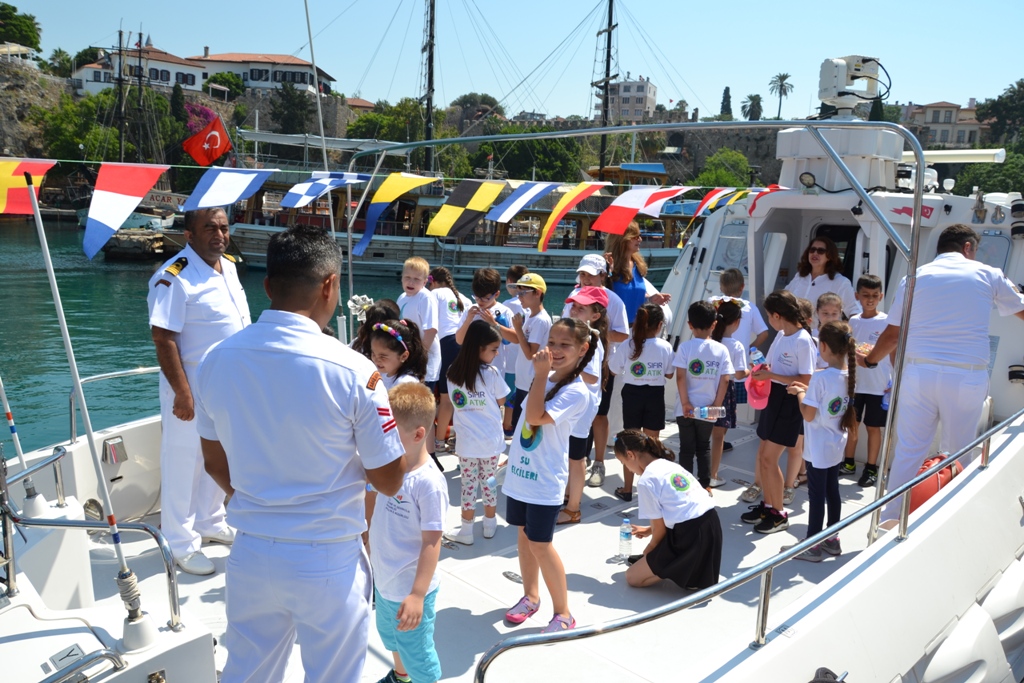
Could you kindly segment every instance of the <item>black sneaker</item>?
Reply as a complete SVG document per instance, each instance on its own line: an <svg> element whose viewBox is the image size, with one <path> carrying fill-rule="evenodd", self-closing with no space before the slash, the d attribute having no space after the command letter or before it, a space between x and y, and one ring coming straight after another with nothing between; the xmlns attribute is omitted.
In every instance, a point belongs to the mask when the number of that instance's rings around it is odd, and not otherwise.
<svg viewBox="0 0 1024 683"><path fill-rule="evenodd" d="M750 511L741 515L741 519L744 523L753 524L757 524L764 519L766 512L766 508L763 501L755 505L748 506Z"/></svg>
<svg viewBox="0 0 1024 683"><path fill-rule="evenodd" d="M781 513L770 508L766 508L763 519L753 528L757 533L769 534L784 530L788 528L788 517Z"/></svg>
<svg viewBox="0 0 1024 683"><path fill-rule="evenodd" d="M856 473L856 464L854 460L846 460L840 465L839 472L842 475L852 475Z"/></svg>
<svg viewBox="0 0 1024 683"><path fill-rule="evenodd" d="M733 450L733 445L731 442L725 441L723 444L723 452Z"/></svg>
<svg viewBox="0 0 1024 683"><path fill-rule="evenodd" d="M865 467L861 477L857 482L860 487L874 487L877 483L877 469Z"/></svg>

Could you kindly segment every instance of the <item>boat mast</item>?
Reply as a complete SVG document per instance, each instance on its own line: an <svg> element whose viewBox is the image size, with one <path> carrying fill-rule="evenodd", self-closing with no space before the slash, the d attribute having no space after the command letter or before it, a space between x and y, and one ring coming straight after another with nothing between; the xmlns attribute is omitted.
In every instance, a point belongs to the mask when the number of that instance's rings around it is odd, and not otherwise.
<svg viewBox="0 0 1024 683"><path fill-rule="evenodd" d="M597 33L599 37L602 33L606 33L605 56L605 71L603 80L591 84L595 86L601 85L602 93L602 115L601 124L602 128L609 126L610 100L609 101L610 84L613 77L611 73L611 66L613 39L613 31L615 27L613 23L614 9L614 0L608 0L608 19L607 26ZM604 181L604 169L606 161L607 143L607 135L602 133L600 142L599 171L598 177L599 181Z"/></svg>
<svg viewBox="0 0 1024 683"><path fill-rule="evenodd" d="M435 0L427 0L426 5L427 13L425 25L425 37L422 51L426 56L426 84L424 97L426 110L425 121L425 140L430 141L434 139L433 105L434 89L434 53L435 31ZM434 150L432 146L426 146L425 151L425 170L430 173L433 169Z"/></svg>
<svg viewBox="0 0 1024 683"><path fill-rule="evenodd" d="M143 47L142 36L142 27L140 23L140 30L137 43L138 49L138 61L137 68L138 90L137 112L138 122L137 157L138 164L144 163L142 144L144 132L143 131L143 72L142 51Z"/></svg>
<svg viewBox="0 0 1024 683"><path fill-rule="evenodd" d="M118 34L118 58L116 79L117 85L117 112L119 144L119 161L124 163L125 112L124 81L123 74L124 62L123 39L123 31L119 29Z"/></svg>

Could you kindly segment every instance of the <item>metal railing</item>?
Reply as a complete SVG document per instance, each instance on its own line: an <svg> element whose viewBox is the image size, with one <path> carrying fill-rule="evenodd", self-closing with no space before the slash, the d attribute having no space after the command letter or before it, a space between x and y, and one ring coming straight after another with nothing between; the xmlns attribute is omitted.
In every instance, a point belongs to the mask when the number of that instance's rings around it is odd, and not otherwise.
<svg viewBox="0 0 1024 683"><path fill-rule="evenodd" d="M110 379L147 374L157 373L161 370L159 366L154 366L150 367L142 367L129 370L106 373L96 375L84 378L80 381L82 385L89 383ZM76 421L77 399L77 391L73 388L70 393L69 400L70 434L69 443L73 444L77 442L77 426Z"/></svg>
<svg viewBox="0 0 1024 683"><path fill-rule="evenodd" d="M87 680L81 673L103 660L111 662L116 672L125 669L127 665L122 656L115 651L103 648L85 655L77 661L44 679L40 683L68 683L72 681Z"/></svg>
<svg viewBox="0 0 1024 683"><path fill-rule="evenodd" d="M750 645L751 649L758 649L766 643L766 639L772 575L775 568L823 541L834 536L841 530L874 513L902 495L897 542L905 540L908 536L908 522L910 511L910 495L905 495L915 486L982 446L982 453L978 469L986 469L989 463L991 439L1024 415L1023 408L985 432L961 450L937 463L911 480L884 495L860 510L771 558L711 587L657 608L616 620L557 633L514 636L501 641L485 652L478 664L474 676L475 683L484 683L486 672L498 656L513 649L544 644L589 638L643 624L706 602L760 577L761 583L754 638Z"/></svg>

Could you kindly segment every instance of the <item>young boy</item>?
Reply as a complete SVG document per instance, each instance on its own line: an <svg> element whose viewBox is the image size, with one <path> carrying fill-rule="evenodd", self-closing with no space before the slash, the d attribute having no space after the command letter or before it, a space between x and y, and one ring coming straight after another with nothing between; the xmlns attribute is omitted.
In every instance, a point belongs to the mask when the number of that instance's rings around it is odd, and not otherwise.
<svg viewBox="0 0 1024 683"><path fill-rule="evenodd" d="M881 445L882 431L886 424L888 411L882 407L882 400L892 376L892 366L890 358L886 357L874 369L858 368L854 403L858 427L850 431L840 472L844 474L856 474L855 458L860 422L864 423L867 433L867 463L857 484L862 487L876 486L877 480L877 464ZM882 281L877 275L866 274L859 278L855 295L863 310L860 314L855 315L848 321L857 344L866 343L874 345L882 331L887 327L887 315L878 309L883 293Z"/></svg>
<svg viewBox="0 0 1024 683"><path fill-rule="evenodd" d="M710 492L710 440L715 420L694 418L694 409L700 407L723 406L728 385L734 372L729 351L724 345L710 338L716 322L716 310L709 301L695 301L688 309L688 324L694 337L680 344L673 361L673 366L680 369L676 376L678 395L675 413L679 432L680 448L679 463L692 474L696 474L701 486ZM696 473L693 465L696 458Z"/></svg>
<svg viewBox="0 0 1024 683"><path fill-rule="evenodd" d="M428 361L425 382L431 389L438 378L441 360L439 340L437 336L439 322L438 317L437 298L431 295L429 290L425 289L429 274L429 263L421 257L411 257L404 262L402 277L403 292L397 301L403 319L413 322L419 327L423 345L428 351Z"/></svg>
<svg viewBox="0 0 1024 683"><path fill-rule="evenodd" d="M518 344L522 353L517 358L515 372L515 386L516 390L515 405L512 417L512 424L517 425L523 408L523 404L534 378L533 357L539 349L547 345L549 332L552 324L550 316L545 309L543 303L547 287L545 281L539 274L527 273L517 282L517 291L524 312L513 315L514 336L502 331L502 336L509 341Z"/></svg>
<svg viewBox="0 0 1024 683"><path fill-rule="evenodd" d="M505 376L506 384L512 388L511 392L505 401L503 427L506 438L511 438L514 427L512 420L515 404L515 368L521 351L517 343L505 339L502 348L501 356L504 360ZM511 298L505 301L504 305L512 315L523 312L523 308L519 300L517 288L518 280L529 272L528 268L523 265L513 265L508 268L506 274L506 290Z"/></svg>
<svg viewBox="0 0 1024 683"><path fill-rule="evenodd" d="M768 328L759 310L751 305L749 301L742 299L745 283L743 272L736 268L731 268L722 272L719 281L720 290L724 296L739 300L741 304L741 315L740 324L733 337L749 348L751 346L760 346L768 337Z"/></svg>
<svg viewBox="0 0 1024 683"><path fill-rule="evenodd" d="M449 503L447 482L441 472L431 466L426 444L432 437L434 417L434 397L427 387L417 382L396 385L389 393L390 407L406 455L407 469L402 487L394 497L377 496L369 531L371 564L375 582L376 626L384 646L393 653L394 667L380 683L437 682L441 677L441 668L434 644L435 603L439 581L436 571L445 519Z"/></svg>

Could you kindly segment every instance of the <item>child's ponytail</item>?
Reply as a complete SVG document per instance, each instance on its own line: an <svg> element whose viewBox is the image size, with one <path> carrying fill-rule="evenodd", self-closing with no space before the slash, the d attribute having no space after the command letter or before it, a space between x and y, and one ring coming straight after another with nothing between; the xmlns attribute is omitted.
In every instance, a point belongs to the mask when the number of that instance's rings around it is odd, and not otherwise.
<svg viewBox="0 0 1024 683"><path fill-rule="evenodd" d="M649 436L639 429L626 429L617 434L613 445L616 455L625 455L627 450L637 453L645 453L655 458L675 461L675 454L664 446L660 440Z"/></svg>
<svg viewBox="0 0 1024 683"><path fill-rule="evenodd" d="M716 315L716 323L711 333L712 339L721 343L725 336L726 328L730 326L741 318L742 311L741 307L736 303L730 300L720 299L715 301Z"/></svg>
<svg viewBox="0 0 1024 683"><path fill-rule="evenodd" d="M664 313L661 307L655 304L645 303L639 307L634 321L632 337L633 353L629 360L637 360L642 353L646 339L650 337L664 321Z"/></svg>
<svg viewBox="0 0 1024 683"><path fill-rule="evenodd" d="M854 402L856 379L856 342L852 335L852 331L849 325L843 322L828 322L819 331L819 342L825 345L834 355L847 357L847 379L849 403L841 421L841 427L848 432L857 429L856 413Z"/></svg>

